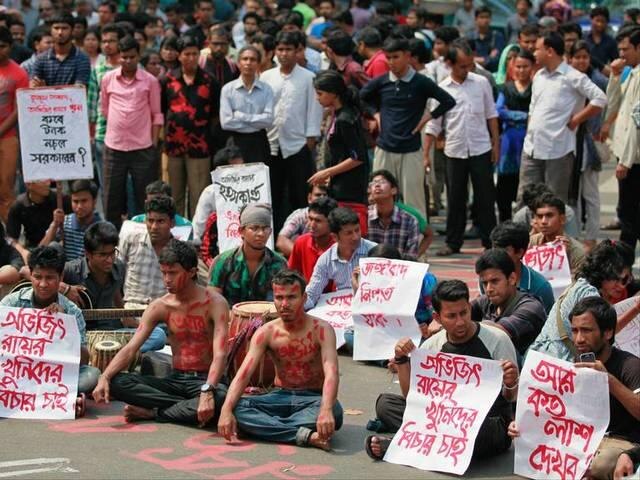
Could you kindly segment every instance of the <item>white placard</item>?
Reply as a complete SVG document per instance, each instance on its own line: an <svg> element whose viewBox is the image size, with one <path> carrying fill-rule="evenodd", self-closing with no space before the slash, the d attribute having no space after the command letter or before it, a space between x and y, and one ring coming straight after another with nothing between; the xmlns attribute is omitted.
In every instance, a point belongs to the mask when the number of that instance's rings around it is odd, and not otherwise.
<svg viewBox="0 0 640 480"><path fill-rule="evenodd" d="M249 203L262 203L271 204L271 198L269 174L269 169L264 163L251 163L247 164L225 166L216 168L212 173L217 217L219 251L222 252L239 246L242 242L238 229L240 225L239 216L241 208ZM269 248L274 249L273 229L267 244Z"/></svg>
<svg viewBox="0 0 640 480"><path fill-rule="evenodd" d="M542 274L551 283L555 298L559 298L564 291L571 283L571 274L569 261L564 244L560 240L536 246L532 246L528 248L523 258L524 264Z"/></svg>
<svg viewBox="0 0 640 480"><path fill-rule="evenodd" d="M582 478L606 431L609 421L609 392L607 374L588 368L577 368L571 363L531 350L528 354L520 376L516 415L516 424L521 434L515 441L514 473L526 477L539 480L561 479L574 480Z"/></svg>
<svg viewBox="0 0 640 480"><path fill-rule="evenodd" d="M90 143L86 93L85 88L81 86L58 87L19 89L17 93L17 101L23 175L25 182L40 180L68 180L86 178L94 178Z"/></svg>
<svg viewBox="0 0 640 480"><path fill-rule="evenodd" d="M640 314L634 318L619 332L615 334L615 341L614 345L619 349L624 350L637 356L640 356ZM614 307L618 316L627 311L640 301L640 297L630 297L614 305Z"/></svg>
<svg viewBox="0 0 640 480"><path fill-rule="evenodd" d="M354 329L354 360L378 360L387 359L393 356L396 342L401 338L410 337L418 346L421 335L415 316L415 310L418 303L424 277L428 269L428 265L423 263L377 258L363 258L359 260L360 272L359 288L354 295L352 306Z"/></svg>
<svg viewBox="0 0 640 480"><path fill-rule="evenodd" d="M26 308L0 307L0 417L38 419L74 419L78 382L80 355L80 338L75 317L71 315L61 314L49 314L45 310Z"/></svg>
<svg viewBox="0 0 640 480"><path fill-rule="evenodd" d="M501 390L502 380L502 369L498 361L418 349L411 353L411 383L402 425L394 437L383 459L391 463L407 465L426 470L446 472L462 475L467 469L471 460L476 438L484 420Z"/></svg>
<svg viewBox="0 0 640 480"><path fill-rule="evenodd" d="M336 348L339 348L345 344L344 334L346 329L353 326L353 321L351 309L353 294L351 290L347 289L321 295L319 298L315 308L308 311L309 315L319 318L327 322L334 328L336 336Z"/></svg>

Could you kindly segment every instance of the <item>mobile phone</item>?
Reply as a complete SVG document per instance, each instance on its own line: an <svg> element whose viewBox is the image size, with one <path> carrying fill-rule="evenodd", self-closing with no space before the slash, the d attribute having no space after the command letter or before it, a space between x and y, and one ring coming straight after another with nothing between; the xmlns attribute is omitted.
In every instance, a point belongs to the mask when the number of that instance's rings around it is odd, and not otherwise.
<svg viewBox="0 0 640 480"><path fill-rule="evenodd" d="M586 352L588 353L583 353L579 355L579 361L582 363L593 363L597 360L596 359L595 353L591 352Z"/></svg>

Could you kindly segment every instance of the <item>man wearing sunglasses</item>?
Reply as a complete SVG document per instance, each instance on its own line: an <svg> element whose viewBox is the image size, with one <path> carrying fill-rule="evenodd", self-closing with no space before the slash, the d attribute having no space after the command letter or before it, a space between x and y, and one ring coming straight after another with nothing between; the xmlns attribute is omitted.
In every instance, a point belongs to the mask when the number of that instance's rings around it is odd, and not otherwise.
<svg viewBox="0 0 640 480"><path fill-rule="evenodd" d="M124 308L123 293L122 295L125 276L125 265L122 260L117 257L118 251L117 247L119 240L118 231L111 223L102 221L92 225L85 231L84 244L85 255L65 264L63 275L63 280L60 284L59 291L82 308L106 309L111 308ZM88 323L87 330L134 330L139 322L134 318L112 318L92 321ZM163 349L167 336L161 328L156 327L141 348L142 353L149 351ZM83 299L87 297L91 300L91 305L86 305Z"/></svg>

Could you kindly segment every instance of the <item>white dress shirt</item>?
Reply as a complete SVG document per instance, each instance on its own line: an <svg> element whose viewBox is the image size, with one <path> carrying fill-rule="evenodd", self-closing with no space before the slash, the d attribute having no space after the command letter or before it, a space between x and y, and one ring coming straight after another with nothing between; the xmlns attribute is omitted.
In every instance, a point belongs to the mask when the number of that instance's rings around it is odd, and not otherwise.
<svg viewBox="0 0 640 480"><path fill-rule="evenodd" d="M467 158L484 154L492 148L491 139L486 120L498 117L493 97L491 86L487 79L480 75L470 72L462 84L456 82L449 76L442 81L439 86L449 93L456 100L456 105L441 117L429 121L425 130L427 134L437 137L444 129L445 137L445 145L444 152L447 157L454 158Z"/></svg>
<svg viewBox="0 0 640 480"><path fill-rule="evenodd" d="M274 94L275 110L274 126L268 133L272 154L277 155L279 147L284 159L299 152L305 144L308 137L319 137L322 114L322 109L316 98L316 94L313 85L314 74L296 64L290 74L286 75L282 74L278 66L261 74L260 80L264 82L270 86Z"/></svg>
<svg viewBox="0 0 640 480"><path fill-rule="evenodd" d="M604 93L584 74L562 62L555 71L550 72L545 68L538 71L534 77L532 87L532 96L529 113L529 121L523 149L526 154L536 159L544 160L561 158L575 150L576 144L576 131L570 130L567 126L572 116L584 108L586 98L593 106L604 108L608 102Z"/></svg>

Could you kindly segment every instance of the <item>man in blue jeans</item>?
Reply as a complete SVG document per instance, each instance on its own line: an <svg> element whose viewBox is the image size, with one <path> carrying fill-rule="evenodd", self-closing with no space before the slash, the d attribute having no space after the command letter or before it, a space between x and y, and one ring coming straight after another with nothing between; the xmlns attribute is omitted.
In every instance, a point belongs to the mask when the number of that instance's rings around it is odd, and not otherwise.
<svg viewBox="0 0 640 480"><path fill-rule="evenodd" d="M275 305L280 318L265 324L256 331L251 340L249 351L229 388L226 400L221 410L217 431L229 442L237 436L238 431L249 436L275 442L289 443L329 450L331 437L342 425L343 410L337 399L339 377L335 334L331 326L304 313L304 304L306 299L304 279L296 272L284 270L276 274L272 280ZM276 389L263 395L241 397L252 375L266 353L273 361L276 373L275 383Z"/></svg>

